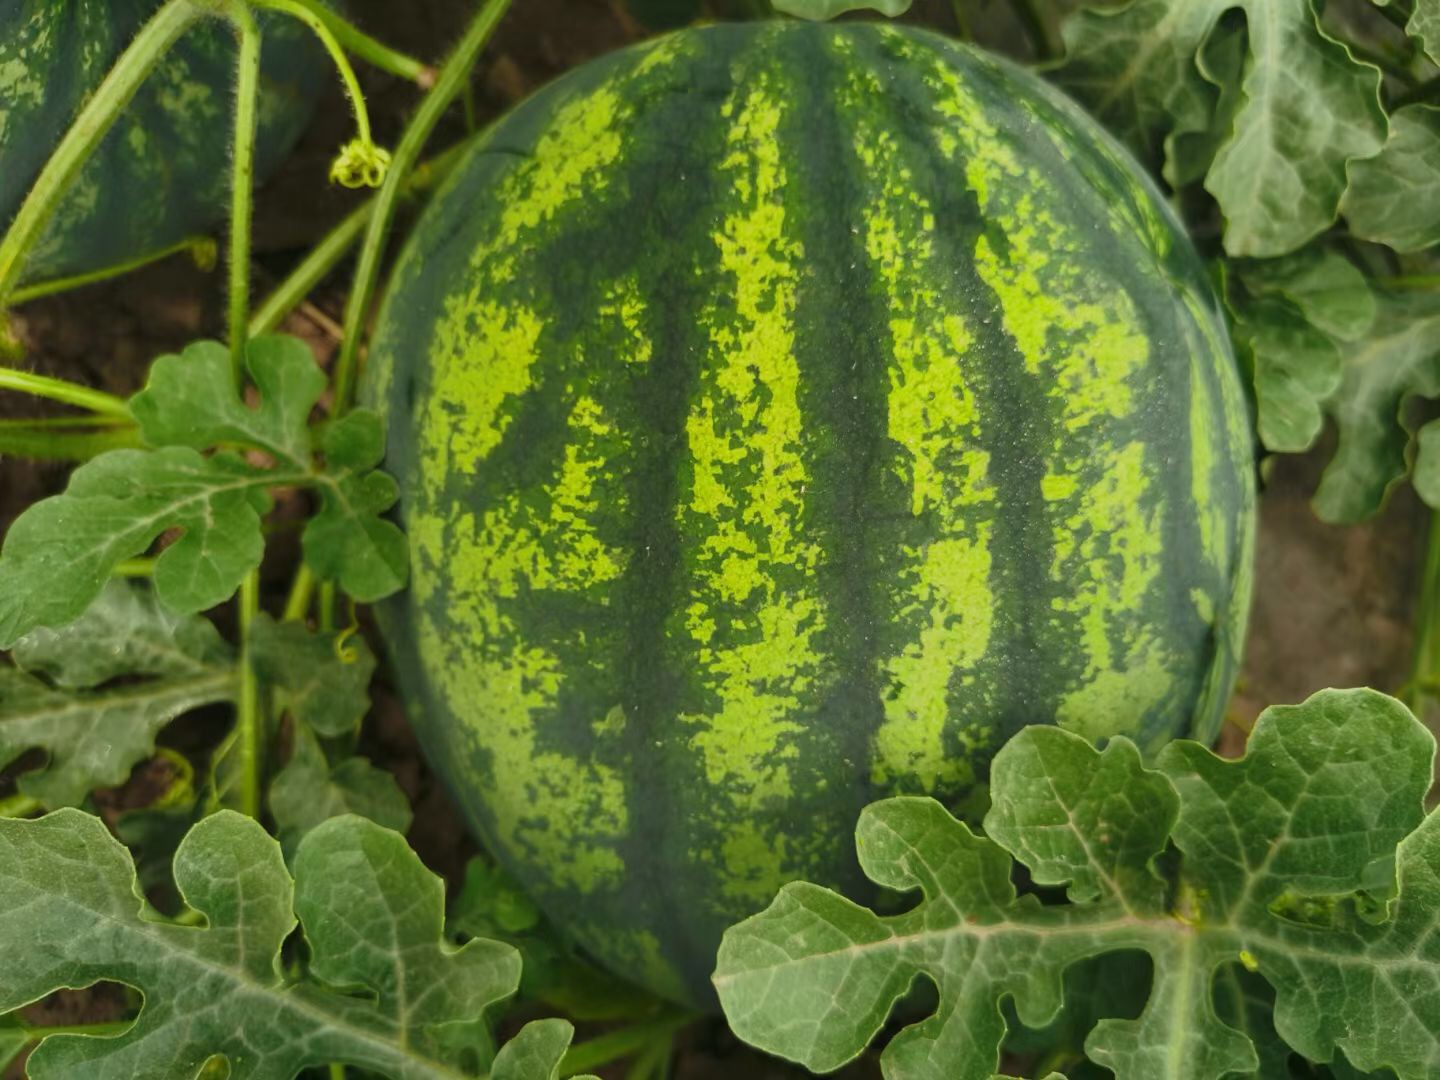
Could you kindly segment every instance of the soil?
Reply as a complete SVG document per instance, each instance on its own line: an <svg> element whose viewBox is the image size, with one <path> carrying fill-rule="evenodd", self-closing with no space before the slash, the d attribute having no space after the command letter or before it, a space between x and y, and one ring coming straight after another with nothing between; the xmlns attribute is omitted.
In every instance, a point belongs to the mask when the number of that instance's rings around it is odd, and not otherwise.
<svg viewBox="0 0 1440 1080"><path fill-rule="evenodd" d="M1427 512L1408 489L1397 491L1380 517L1363 525L1337 528L1317 521L1307 503L1329 450L1323 446L1309 455L1270 461L1267 466L1248 659L1221 746L1237 751L1257 713L1267 704L1295 702L1324 686L1366 685L1393 690L1405 680ZM114 282L30 304L13 319L29 368L126 395L138 389L150 360L198 338L223 335L222 276L201 274L178 258ZM581 61L642 37L646 31L618 4L600 0L525 0L505 19L479 70L473 91L477 115L482 121ZM297 257L353 206L357 197L326 184L332 152L350 136L349 108L336 87L329 93L300 149L257 198L257 294L279 279ZM437 786L382 675L362 749L399 778L416 811L410 839L426 864L455 883L474 848L446 794ZM413 55L440 56L474 7L470 0L348 0L351 13L369 31ZM699 1025L684 1037L672 1075L682 1080L785 1077L800 1074L740 1047L719 1023ZM67 466L0 459L0 534L29 503L64 486ZM335 351L347 270L324 284L282 328L309 341L324 364ZM126 999L113 986L59 995L26 1014L35 1023L95 1022L123 1016ZM363 71L379 140L392 143L417 97L401 79ZM111 821L123 809L144 804L166 781L165 766L153 763L139 767L129 785L97 795L97 807ZM224 730L225 717L200 714L165 735L173 745L213 744ZM1026 48L1003 7L994 17L976 19L982 41L1022 56ZM281 542L266 563L267 601L280 603L295 553ZM44 413L43 404L12 394L0 395L0 418ZM948 28L948 2L919 3L912 19ZM445 145L464 131L457 116L442 126L432 145ZM842 1072L846 1078L879 1075L869 1064Z"/></svg>

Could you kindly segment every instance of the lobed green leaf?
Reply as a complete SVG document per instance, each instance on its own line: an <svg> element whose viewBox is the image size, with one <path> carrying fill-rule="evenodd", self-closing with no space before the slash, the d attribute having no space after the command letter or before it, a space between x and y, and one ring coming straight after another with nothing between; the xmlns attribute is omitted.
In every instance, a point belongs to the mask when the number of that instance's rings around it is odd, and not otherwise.
<svg viewBox="0 0 1440 1080"><path fill-rule="evenodd" d="M290 857L303 837L324 821L347 814L356 814L403 835L410 827L412 814L409 802L393 776L360 757L347 757L332 767L314 736L302 725L296 730L291 758L271 782L268 799L283 851Z"/></svg>
<svg viewBox="0 0 1440 1080"><path fill-rule="evenodd" d="M1116 738L1101 752L1077 736L1048 726L1023 730L996 757L984 839L927 798L894 798L867 807L857 829L857 851L867 876L885 888L922 893L916 908L886 919L813 884L788 884L768 909L728 930L713 980L733 1029L748 1042L819 1071L837 1068L863 1051L916 978L926 975L939 989L935 1015L900 1030L881 1055L887 1080L985 1080L996 1071L1005 1026L998 1004L1008 996L1021 1023L1033 1028L1052 1022L1062 1008L1066 969L1092 957L1137 950L1148 954L1156 971L1149 1000L1135 1019L1102 1019L1085 1040L1088 1058L1126 1080L1217 1080L1235 1073L1252 1074L1279 1051L1262 1026L1246 1020L1258 990L1244 977L1217 995L1217 981L1239 963L1275 991L1274 1028L1280 1041L1316 1062L1330 1061L1340 1051L1361 1070L1392 1068L1402 1080L1433 1076L1440 1061L1440 958L1432 943L1440 911L1440 817L1423 815L1435 748L1432 737L1398 702L1372 691L1324 691L1300 706L1266 710L1243 759L1224 761L1196 743L1172 742L1150 770L1127 740ZM1042 882L1069 885L1069 903L1042 905L1011 884L1015 856ZM1176 868L1162 876L1154 867L1169 841L1181 855Z"/></svg>
<svg viewBox="0 0 1440 1080"><path fill-rule="evenodd" d="M1285 299L1261 299L1239 307L1232 328L1237 344L1251 356L1257 408L1257 429L1262 443L1272 451L1298 453L1312 446L1324 427L1324 409L1342 383L1343 361L1338 343L1313 323L1298 306Z"/></svg>
<svg viewBox="0 0 1440 1080"><path fill-rule="evenodd" d="M1407 24L1408 33L1420 41L1428 57L1433 63L1440 64L1440 0L1415 0L1412 13Z"/></svg>
<svg viewBox="0 0 1440 1080"><path fill-rule="evenodd" d="M78 805L94 788L124 783L134 765L154 754L157 732L179 715L204 705L233 700L237 683L231 652L208 621L196 616L178 616L160 606L151 590L135 583L112 580L81 618L57 631L37 630L17 642L11 656L19 668L0 667L0 768L32 750L45 751L46 762L18 776L18 790L51 808ZM125 682L106 686L119 676L133 677Z"/></svg>
<svg viewBox="0 0 1440 1080"><path fill-rule="evenodd" d="M140 991L145 1001L129 1030L109 1038L55 1034L39 1044L28 1064L33 1080L76 1077L191 1076L216 1055L225 1058L233 1080L289 1080L303 1069L339 1062L402 1080L443 1080L495 1070L517 1080L540 1080L565 1048L558 1025L544 1025L499 1061L494 1056L486 1012L513 992L519 978L519 957L509 946L478 940L454 949L442 939L443 888L397 834L356 816L336 817L314 828L298 846L292 880L277 845L254 821L224 810L196 824L175 854L175 879L187 903L203 918L199 927L154 919L136 890L134 863L97 818L63 809L38 820L0 820L0 952L7 957L6 979L0 981L0 1013L27 1004L58 988L114 979ZM309 965L297 975L281 969L281 947L298 923L308 946Z"/></svg>
<svg viewBox="0 0 1440 1080"><path fill-rule="evenodd" d="M369 685L375 669L375 657L361 635L312 631L300 622L278 622L263 613L253 620L250 632L251 657L260 678L274 692L278 709L289 712L294 720L324 737L333 738L353 733L370 708Z"/></svg>
<svg viewBox="0 0 1440 1080"><path fill-rule="evenodd" d="M228 348L208 340L189 345L181 354L161 356L151 367L146 387L132 398L129 406L146 440L153 446L184 446L199 450L230 444L263 451L291 470L306 471L311 461L310 413L326 387L326 379L306 345L293 337L277 335L254 338L246 344L245 367L261 396L258 408L248 408L236 393Z"/></svg>
<svg viewBox="0 0 1440 1080"><path fill-rule="evenodd" d="M1326 406L1338 432L1337 448L1322 477L1314 499L1316 514L1329 522L1355 522L1378 512L1391 486L1406 476L1410 436L1405 413L1413 398L1440 397L1440 304L1435 296L1420 292L1379 294L1374 329L1362 339L1342 346L1343 370L1341 385ZM1418 490L1434 505L1440 506L1433 480L1440 465L1434 434L1428 434L1422 431L1414 467Z"/></svg>
<svg viewBox="0 0 1440 1080"><path fill-rule="evenodd" d="M65 493L34 503L12 524L0 553L0 648L7 648L35 628L61 626L79 617L100 592L116 565L144 553L161 534L176 528L183 531L155 560L153 579L159 599L174 611L190 614L227 600L264 553L260 521L271 505L266 489L273 482L265 473L229 452L206 457L187 447L169 447L157 450L119 450L106 453L75 469Z"/></svg>
<svg viewBox="0 0 1440 1080"><path fill-rule="evenodd" d="M261 396L257 408L248 407L237 393L226 349L212 342L200 342L154 363L146 388L132 399L131 409L151 449L122 449L103 453L75 470L64 493L35 503L17 518L0 549L0 650L36 628L61 626L80 616L121 561L146 553L162 535L170 539L155 561L153 579L159 600L177 613L193 613L228 600L263 556L262 518L271 510L271 488L303 485L319 489L322 509L306 526L302 539L306 560L321 577L335 581L357 601L375 601L404 587L409 553L399 528L381 517L397 500L395 481L376 469L384 452L384 426L375 414L358 410L330 424L323 441L324 467L317 466L308 419L326 384L307 347L293 337L273 336L254 339L247 347L246 367Z"/></svg>
<svg viewBox="0 0 1440 1080"><path fill-rule="evenodd" d="M321 488L322 505L318 514L307 523L301 539L306 562L320 578L334 580L351 596L360 602L374 602L402 589L408 577L408 547L399 527L382 517L398 500L398 486L389 475L375 470L384 453L384 426L379 416L367 410L354 410L330 426L324 441L327 468Z"/></svg>
<svg viewBox="0 0 1440 1080"><path fill-rule="evenodd" d="M530 1022L498 1052L490 1076L492 1080L560 1080L561 1064L573 1035L573 1025L564 1019L550 1018ZM586 1073L574 1080L597 1080Z"/></svg>
<svg viewBox="0 0 1440 1080"><path fill-rule="evenodd" d="M1202 150L1215 152L1205 171L1205 188L1215 197L1225 217L1224 247L1231 256L1276 256L1295 250L1333 224L1345 188L1347 162L1377 154L1384 140L1385 120L1379 97L1380 71L1358 60L1320 26L1311 0L1134 0L1118 9L1080 10L1062 27L1068 54L1054 76L1149 161L1167 155L1166 174L1177 180L1198 173ZM1237 5L1247 14L1248 63L1202 67L1197 57L1217 57L1206 48L1222 14ZM1238 95L1224 79L1239 76Z"/></svg>
<svg viewBox="0 0 1440 1080"><path fill-rule="evenodd" d="M1388 139L1378 155L1349 164L1349 186L1339 207L1355 237L1388 245L1400 252L1414 252L1440 243L1440 107L1417 104L1400 108L1390 115Z"/></svg>

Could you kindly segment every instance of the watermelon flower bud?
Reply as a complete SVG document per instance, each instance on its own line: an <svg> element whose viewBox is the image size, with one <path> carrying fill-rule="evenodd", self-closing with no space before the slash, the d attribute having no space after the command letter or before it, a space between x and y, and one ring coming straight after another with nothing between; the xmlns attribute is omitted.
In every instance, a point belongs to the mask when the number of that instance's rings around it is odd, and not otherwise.
<svg viewBox="0 0 1440 1080"><path fill-rule="evenodd" d="M345 145L332 164L330 172L330 181L352 189L364 187L377 188L383 183L391 162L391 153L364 137L357 137Z"/></svg>

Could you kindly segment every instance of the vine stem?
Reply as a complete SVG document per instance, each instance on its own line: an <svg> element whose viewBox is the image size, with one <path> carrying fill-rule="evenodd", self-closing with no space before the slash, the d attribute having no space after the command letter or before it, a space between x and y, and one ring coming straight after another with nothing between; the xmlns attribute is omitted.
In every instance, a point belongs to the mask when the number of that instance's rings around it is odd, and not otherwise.
<svg viewBox="0 0 1440 1080"><path fill-rule="evenodd" d="M952 18L955 24L955 34L958 39L964 41L973 41L973 31L969 17L965 9L966 0L951 0L950 7Z"/></svg>
<svg viewBox="0 0 1440 1080"><path fill-rule="evenodd" d="M230 13L239 37L233 162L230 267L229 325L232 372L237 390L244 392L244 361L248 329L254 157L260 66L261 37L252 13L242 5L236 5ZM239 593L238 624L240 647L236 729L240 810L252 818L260 817L264 727L261 709L261 697L250 640L250 627L259 612L259 569L250 571L242 581Z"/></svg>
<svg viewBox="0 0 1440 1080"><path fill-rule="evenodd" d="M109 450L135 448L143 446L137 426L106 421L101 425L83 423L68 427L43 421L0 421L0 455L9 455L34 460L83 462Z"/></svg>
<svg viewBox="0 0 1440 1080"><path fill-rule="evenodd" d="M1398 276L1379 279L1380 283L1393 288L1410 289L1440 289L1440 274L1429 274L1427 275L1414 275Z"/></svg>
<svg viewBox="0 0 1440 1080"><path fill-rule="evenodd" d="M434 89L425 97L397 147L371 217L357 267L355 282L347 303L344 321L344 334L335 370L333 415L341 415L349 408L353 396L360 341L375 286L393 213L408 176L437 122L468 80L472 66L510 4L510 0L488 0L467 28L458 45L439 71Z"/></svg>
<svg viewBox="0 0 1440 1080"><path fill-rule="evenodd" d="M254 665L249 630L259 611L259 583L257 571L251 571L242 581L239 595L240 677L237 699L237 723L236 742L237 764L240 775L239 802L241 811L252 818L259 818L261 806L260 779L263 750L263 729L260 712L260 689Z"/></svg>
<svg viewBox="0 0 1440 1080"><path fill-rule="evenodd" d="M4 307L18 282L25 258L56 209L65 190L148 75L173 44L206 13L190 0L166 0L131 42L87 102L40 173L0 244L0 308Z"/></svg>
<svg viewBox="0 0 1440 1080"><path fill-rule="evenodd" d="M133 421L126 402L119 397L72 382L9 368L0 368L0 389L14 390L84 409L99 416L109 418L127 424Z"/></svg>
<svg viewBox="0 0 1440 1080"><path fill-rule="evenodd" d="M234 136L229 276L229 325L232 375L238 390L244 387L244 359L249 311L251 232L253 208L254 154L257 127L257 108L260 73L261 39L254 18L245 7L237 5L231 14L239 39Z"/></svg>
<svg viewBox="0 0 1440 1080"><path fill-rule="evenodd" d="M368 112L358 80L342 46L325 19L313 8L296 0L249 0L256 7L269 9L289 16L307 25L326 49L344 84L353 110L360 139L367 144L373 143Z"/></svg>
<svg viewBox="0 0 1440 1080"><path fill-rule="evenodd" d="M199 236L184 239L174 244L134 258L84 273L40 282L15 289L10 297L10 304L16 306L38 299L111 279L164 260L183 252L190 252L196 264L205 269L211 268L215 260L215 241L209 237Z"/></svg>
<svg viewBox="0 0 1440 1080"><path fill-rule="evenodd" d="M315 590L316 580L308 565L302 561L293 581L283 614L283 622L302 622L308 613Z"/></svg>

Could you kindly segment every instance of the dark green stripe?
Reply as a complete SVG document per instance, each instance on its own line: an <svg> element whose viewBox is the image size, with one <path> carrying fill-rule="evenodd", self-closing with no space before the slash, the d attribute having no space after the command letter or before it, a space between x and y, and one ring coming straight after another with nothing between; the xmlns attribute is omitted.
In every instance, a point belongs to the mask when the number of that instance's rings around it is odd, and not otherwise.
<svg viewBox="0 0 1440 1080"><path fill-rule="evenodd" d="M933 139L935 93L923 80L924 67L899 54L901 44L873 30L856 38L868 62L892 84L890 121L900 133L918 187L936 201L937 242L950 262L951 282L939 282L949 303L964 316L977 344L963 366L979 402L981 441L989 453L992 482L998 493L993 511L992 590L997 599L991 648L979 677L992 696L978 701L958 688L952 697L959 723L993 750L1025 724L1053 717L1068 657L1042 646L1043 622L1048 619L1051 593L1040 569L1050 565L1051 545L1039 488L1045 465L1043 455L1020 449L1041 446L1053 432L1053 408L1036 382L1025 375L1023 358L1002 324L1000 301L976 270L972 255L982 234L1001 245L1005 238L986 221L975 195ZM969 68L967 56L949 61ZM978 762L989 762L983 750L975 753ZM931 103L929 108L916 108L915 102Z"/></svg>
<svg viewBox="0 0 1440 1080"><path fill-rule="evenodd" d="M1214 366L1202 341L1188 358L1183 350L1167 349L1164 343L1188 340L1190 315L1176 301L1176 293L1205 286L1191 271L1194 262L1173 257L1182 244L1155 241L1157 234L1173 238L1178 225L1162 218L1155 199L1145 208L1136 197L1147 193L1133 173L1122 172L1102 141L1082 138L1075 107L1063 108L1037 78L995 64L976 64L971 81L993 108L1012 100L1017 77L1036 84L1036 93L1025 100L1025 109L1036 121L1026 145L1044 175L1058 179L1074 175L1085 180L1065 186L1061 207L1091 248L1083 256L1101 266L1125 267L1124 284L1152 353L1143 378L1131 381L1136 403L1129 418L1109 424L1116 445L1140 438L1147 443L1147 473L1153 480L1152 490L1169 494L1164 500L1152 499L1161 512L1161 572L1133 621L1160 629L1176 676L1190 675L1183 685L1172 690L1140 723L1141 745L1150 743L1149 733L1170 733L1185 726L1187 705L1197 697L1209 663L1185 663L1185 658L1213 655L1213 636L1188 598L1193 588L1214 594L1218 586L1201 553L1198 516L1186 495L1191 486L1190 383L1197 369L1213 376ZM1084 229L1087 224L1120 216L1130 228ZM1163 454L1154 444L1158 432L1168 440ZM1122 656L1124 641L1112 634L1112 647Z"/></svg>

